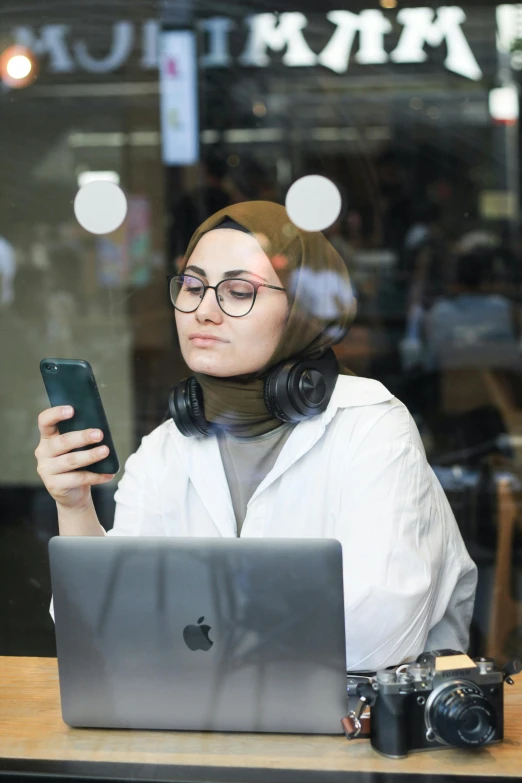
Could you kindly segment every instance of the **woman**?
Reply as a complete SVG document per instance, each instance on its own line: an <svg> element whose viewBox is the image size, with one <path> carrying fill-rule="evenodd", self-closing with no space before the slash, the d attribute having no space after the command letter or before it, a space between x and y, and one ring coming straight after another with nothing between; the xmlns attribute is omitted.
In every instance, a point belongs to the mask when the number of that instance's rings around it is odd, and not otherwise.
<svg viewBox="0 0 522 783"><path fill-rule="evenodd" d="M348 670L373 669L397 664L429 648L466 648L476 583L476 568L466 551L447 500L427 461L418 431L406 408L378 382L335 372L333 385L317 415L304 415L300 421L282 422L265 392L265 377L288 358L331 357L330 347L344 337L356 311L344 262L321 233L301 231L289 223L284 207L268 202L249 202L228 207L209 218L192 236L182 267L183 274L170 285L182 355L195 377L189 394L186 387L175 393L172 408L177 424L170 420L145 437L138 451L129 458L115 497L117 504L112 535L287 537L331 537L342 542L345 574L346 652ZM88 431L59 436L56 424L65 417L62 409L49 409L40 415L41 442L36 452L39 474L57 503L60 535L106 535L99 523L90 497L90 485L110 479L73 468L86 467L104 456L104 451L70 452L97 439ZM183 404L189 400L190 416L183 418Z"/></svg>

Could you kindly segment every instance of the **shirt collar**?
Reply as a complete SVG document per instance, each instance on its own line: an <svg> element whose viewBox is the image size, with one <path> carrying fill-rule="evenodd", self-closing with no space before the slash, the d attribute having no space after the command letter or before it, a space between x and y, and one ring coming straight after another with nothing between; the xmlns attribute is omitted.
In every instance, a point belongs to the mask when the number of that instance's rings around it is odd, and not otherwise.
<svg viewBox="0 0 522 783"><path fill-rule="evenodd" d="M343 375L338 377L335 388L327 408L322 414L303 421L296 427L285 444L273 468L260 484L254 493L252 500L303 455L312 448L322 436L327 426L340 408L358 407L377 404L393 399L393 395L379 382L369 379Z"/></svg>
<svg viewBox="0 0 522 783"><path fill-rule="evenodd" d="M328 424L334 417L338 409L342 408L359 407L373 405L392 400L394 396L385 386L376 380L346 375L340 375L337 380L335 388L327 408L325 412L318 418L322 418L324 424Z"/></svg>
<svg viewBox="0 0 522 783"><path fill-rule="evenodd" d="M392 400L394 396L379 382L370 379L340 375L337 380L335 388L327 408L323 413L301 422L294 429L284 446L273 468L260 484L252 496L251 501L312 447L321 437L327 425L341 408L358 407L376 404ZM235 526L232 502L220 456L218 443L216 435L205 438L185 438L171 421L170 432L171 436L183 450L183 462L190 478L208 511L223 535L234 535Z"/></svg>

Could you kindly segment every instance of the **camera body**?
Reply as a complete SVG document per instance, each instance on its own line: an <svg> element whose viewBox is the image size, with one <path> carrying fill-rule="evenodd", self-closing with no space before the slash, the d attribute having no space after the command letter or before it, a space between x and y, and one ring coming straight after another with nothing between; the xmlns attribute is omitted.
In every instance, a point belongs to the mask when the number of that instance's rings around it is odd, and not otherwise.
<svg viewBox="0 0 522 783"><path fill-rule="evenodd" d="M503 693L505 674L491 658L470 658L465 654L449 650L422 653L415 662L377 672L371 681L375 699L371 711L371 744L376 751L388 757L399 758L406 756L408 752L447 747L479 747L501 741L503 737Z"/></svg>

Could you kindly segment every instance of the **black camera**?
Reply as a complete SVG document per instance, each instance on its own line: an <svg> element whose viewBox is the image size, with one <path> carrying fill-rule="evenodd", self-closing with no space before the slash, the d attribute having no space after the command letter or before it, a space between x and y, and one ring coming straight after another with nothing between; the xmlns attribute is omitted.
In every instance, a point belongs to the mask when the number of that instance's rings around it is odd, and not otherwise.
<svg viewBox="0 0 522 783"><path fill-rule="evenodd" d="M446 747L473 748L503 741L503 692L504 680L513 685L510 675L520 671L520 662L516 661L500 669L491 658L469 658L466 654L451 650L440 650L421 654L416 661L391 669L379 671L371 679L372 694L362 700L371 704L371 744L374 749L387 757L398 758L406 756L408 752Z"/></svg>

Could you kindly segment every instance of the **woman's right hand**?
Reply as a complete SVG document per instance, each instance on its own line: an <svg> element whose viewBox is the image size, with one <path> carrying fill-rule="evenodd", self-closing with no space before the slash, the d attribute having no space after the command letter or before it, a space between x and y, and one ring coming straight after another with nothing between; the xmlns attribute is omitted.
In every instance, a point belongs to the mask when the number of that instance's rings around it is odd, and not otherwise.
<svg viewBox="0 0 522 783"><path fill-rule="evenodd" d="M99 430L90 429L60 434L57 426L59 422L71 418L74 412L70 406L59 406L44 410L38 417L38 425L40 433L40 441L35 451L37 462L37 470L46 488L59 506L73 510L83 510L91 501L91 485L105 483L113 478L113 474L98 474L88 470L77 470L77 468L86 468L104 458L109 451L107 446L95 446L104 436ZM77 452L72 450L86 445L94 447L87 450Z"/></svg>

